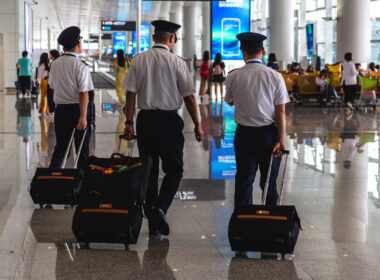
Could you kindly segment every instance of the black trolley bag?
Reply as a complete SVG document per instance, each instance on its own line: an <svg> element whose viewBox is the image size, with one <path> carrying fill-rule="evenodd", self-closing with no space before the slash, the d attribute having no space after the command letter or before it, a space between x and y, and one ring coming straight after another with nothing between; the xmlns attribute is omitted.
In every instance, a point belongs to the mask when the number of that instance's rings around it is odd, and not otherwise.
<svg viewBox="0 0 380 280"><path fill-rule="evenodd" d="M39 204L41 208L45 204L57 204L74 205L76 204L77 196L82 186L84 175L84 170L77 168L79 158L85 138L88 129L84 131L75 161L74 168L65 168L70 149L74 142L74 136L77 129L74 129L67 147L64 158L60 168L37 168L30 186L30 194L34 203Z"/></svg>
<svg viewBox="0 0 380 280"><path fill-rule="evenodd" d="M265 186L262 198L262 205L255 205L243 206L236 209L232 215L229 223L228 234L231 249L236 252L236 256L243 256L245 252L254 252L281 253L283 258L286 254L292 254L295 247L300 229L302 229L299 217L296 210L295 206L285 206L281 205L286 168L289 151L283 151L286 155L284 174L282 180L281 188L277 206L271 205L265 205L266 198L268 190L273 155L271 159Z"/></svg>
<svg viewBox="0 0 380 280"><path fill-rule="evenodd" d="M127 157L119 153L112 154L111 158L98 158L93 156L89 158L89 165L85 177L85 184L80 195L79 203L74 215L72 229L79 243L83 247L87 247L91 242L102 243L119 243L124 244L127 248L129 244L136 244L141 229L143 217L143 209L152 162L151 157L132 157L133 153L133 148L131 156ZM108 168L117 169L128 164L128 169L120 173L103 174L103 171ZM119 149L123 136L120 136Z"/></svg>

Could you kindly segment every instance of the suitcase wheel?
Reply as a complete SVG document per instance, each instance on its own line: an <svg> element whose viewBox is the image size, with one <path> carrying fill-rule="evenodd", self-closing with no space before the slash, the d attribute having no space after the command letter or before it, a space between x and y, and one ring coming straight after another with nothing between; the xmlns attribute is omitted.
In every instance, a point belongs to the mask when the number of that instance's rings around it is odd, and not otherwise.
<svg viewBox="0 0 380 280"><path fill-rule="evenodd" d="M40 208L42 209L43 208L43 204L39 204Z"/></svg>
<svg viewBox="0 0 380 280"><path fill-rule="evenodd" d="M87 242L81 242L78 244L80 249L89 249L90 247L89 248L89 243Z"/></svg>
<svg viewBox="0 0 380 280"><path fill-rule="evenodd" d="M245 251L235 251L235 257L238 258L248 258L247 252Z"/></svg>
<svg viewBox="0 0 380 280"><path fill-rule="evenodd" d="M125 246L125 250L129 250L129 245L130 244L126 243L123 245Z"/></svg>
<svg viewBox="0 0 380 280"><path fill-rule="evenodd" d="M286 258L286 253L281 253L282 260L285 260Z"/></svg>

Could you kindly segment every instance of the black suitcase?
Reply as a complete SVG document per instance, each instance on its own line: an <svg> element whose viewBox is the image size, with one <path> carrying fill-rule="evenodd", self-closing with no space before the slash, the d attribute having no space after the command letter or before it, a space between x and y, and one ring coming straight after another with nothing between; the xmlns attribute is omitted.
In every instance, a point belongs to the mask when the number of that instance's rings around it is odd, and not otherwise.
<svg viewBox="0 0 380 280"><path fill-rule="evenodd" d="M231 217L228 230L228 235L231 249L236 252L238 256L245 252L256 252L281 253L283 257L287 254L292 254L296 244L299 232L302 227L295 206L280 206L283 192L284 176L283 178L279 197L278 206L264 205L269 183L269 178L272 161L271 160L265 187L262 199L263 205L256 205L242 206L235 210ZM288 151L285 151L286 155L286 159L284 173L285 177Z"/></svg>
<svg viewBox="0 0 380 280"><path fill-rule="evenodd" d="M84 202L88 199L103 197L116 197L133 198L137 204L142 205L145 199L152 162L151 157L132 157L133 153L133 147L131 156L125 156L119 153L112 154L110 158L100 158L93 156L89 157L88 162L88 167L85 174L85 182L80 194L79 200ZM118 170L128 165L128 168L120 173L114 172L111 174L103 174L106 169ZM120 150L120 144L123 138L122 134L119 139L119 152Z"/></svg>
<svg viewBox="0 0 380 280"><path fill-rule="evenodd" d="M118 153L112 155L111 158L105 158L89 157L89 165L85 177L85 184L80 195L79 204L74 215L72 229L79 243L84 243L87 247L89 243L123 243L127 248L129 244L136 244L141 229L143 217L143 206L145 199L152 161L151 157L133 158L133 147L130 158ZM120 173L103 174L103 171L109 168L116 170L125 166L128 165L128 169ZM119 151L123 136L119 137Z"/></svg>
<svg viewBox="0 0 380 280"><path fill-rule="evenodd" d="M79 193L82 186L84 175L84 170L76 168L87 130L83 134L74 168L64 169L70 148L74 140L75 129L74 129L67 148L64 159L60 168L37 168L30 186L30 194L34 203L40 205L41 207L45 204L56 204L75 205Z"/></svg>
<svg viewBox="0 0 380 280"><path fill-rule="evenodd" d="M79 243L88 247L89 243L95 242L98 243L119 243L124 244L127 248L129 244L136 244L141 229L143 218L142 206L139 206L134 203L133 199L117 198L103 198L99 199L88 200L84 203L79 204L75 211L72 225L72 229Z"/></svg>

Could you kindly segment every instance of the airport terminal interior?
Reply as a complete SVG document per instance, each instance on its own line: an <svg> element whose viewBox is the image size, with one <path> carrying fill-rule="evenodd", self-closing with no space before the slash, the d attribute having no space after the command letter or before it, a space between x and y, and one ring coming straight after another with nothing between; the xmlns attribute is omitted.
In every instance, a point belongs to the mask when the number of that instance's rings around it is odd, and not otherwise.
<svg viewBox="0 0 380 280"><path fill-rule="evenodd" d="M380 0L241 0L207 1L81 0L0 0L0 279L152 279L156 280L213 279L246 280L251 279L380 280ZM87 249L78 243L72 231L72 224L75 206L57 205L42 208L33 202L29 190L36 168L49 166L56 142L54 114L42 110L40 106L48 106L37 83L33 82L24 97L21 92L17 63L25 50L32 62L31 80L36 81L40 56L53 50L64 51L57 41L61 31L70 26L78 26L81 30L82 50L80 57L89 68L94 85L94 106L90 144L90 155L106 158L117 152L138 157L140 152L134 142L118 141L125 128L124 97L121 102L117 92L117 76L114 66L117 50L123 49L128 66L136 55L149 51L153 46L151 21L159 19L181 24L173 52L185 61L196 89L195 94L204 138L200 143L195 139L193 122L184 105L178 112L184 121L184 173L179 189L167 214L171 234L150 236L145 217L137 243L125 248L124 244L92 243ZM227 72L245 65L236 35L241 32L256 32L269 37L264 43L266 53L261 62L268 65L271 53L276 55L275 61L284 80L291 101L286 106L286 149L290 151L285 172L285 155L282 161L277 186L284 179L283 205L295 205L302 225L294 252L283 257L278 253L248 252L247 256L236 255L229 244L228 227L234 204L236 163L234 148L234 136L237 125L234 121L234 108L223 101L213 82L202 98L200 73L204 51L209 51L212 62L219 52ZM341 83L344 55L351 51L358 75L356 97L351 108L346 108ZM253 188L253 204L261 204L260 175L258 171ZM324 92L316 81L324 72L327 83ZM74 161L70 155L67 166L74 167ZM160 181L165 174L160 170Z"/></svg>

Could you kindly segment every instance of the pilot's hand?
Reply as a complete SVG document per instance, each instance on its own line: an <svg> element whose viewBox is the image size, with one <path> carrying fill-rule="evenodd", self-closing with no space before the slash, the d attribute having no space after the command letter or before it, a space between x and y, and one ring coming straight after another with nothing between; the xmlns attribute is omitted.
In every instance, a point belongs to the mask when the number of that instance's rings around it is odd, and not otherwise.
<svg viewBox="0 0 380 280"><path fill-rule="evenodd" d="M133 140L134 138L134 129L133 125L129 124L128 123L125 127L124 131L125 139L128 140Z"/></svg>
<svg viewBox="0 0 380 280"><path fill-rule="evenodd" d="M204 137L204 133L200 125L196 125L198 126L195 126L194 131L196 138L196 139L198 142L202 141Z"/></svg>
<svg viewBox="0 0 380 280"><path fill-rule="evenodd" d="M77 125L76 128L81 131L86 129L87 127L87 119L84 117L80 117Z"/></svg>
<svg viewBox="0 0 380 280"><path fill-rule="evenodd" d="M273 151L274 157L281 157L285 154L282 151L286 150L285 149L285 144L281 141L277 142L274 146Z"/></svg>

